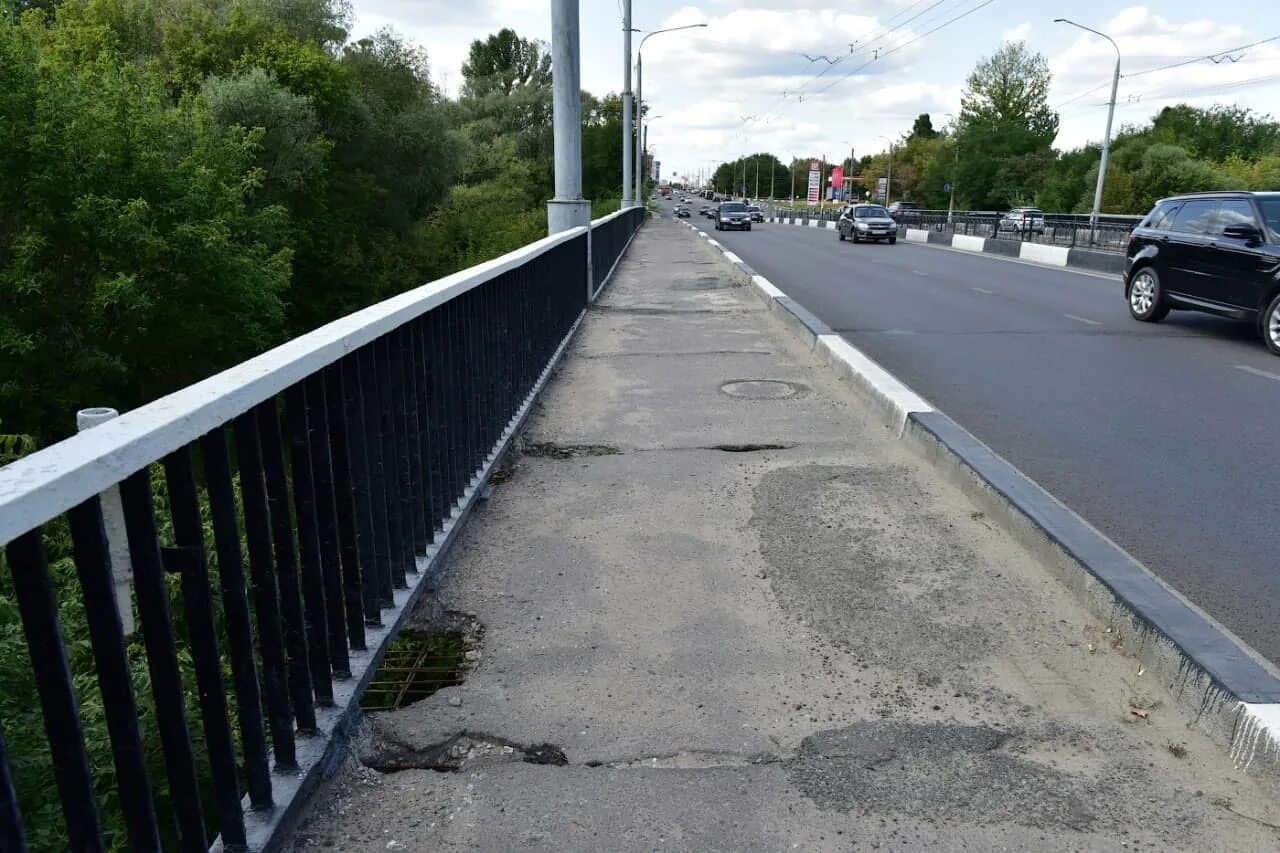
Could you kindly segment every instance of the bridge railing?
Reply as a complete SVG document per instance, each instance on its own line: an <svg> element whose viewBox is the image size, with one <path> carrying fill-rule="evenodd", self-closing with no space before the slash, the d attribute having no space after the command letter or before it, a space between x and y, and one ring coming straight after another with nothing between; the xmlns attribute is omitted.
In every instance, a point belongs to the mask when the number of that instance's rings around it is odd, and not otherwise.
<svg viewBox="0 0 1280 853"><path fill-rule="evenodd" d="M637 206L629 208L625 208L591 222L592 239L593 292L598 293L624 253L627 246L642 222L646 212L644 207Z"/></svg>
<svg viewBox="0 0 1280 853"><path fill-rule="evenodd" d="M1104 251L1122 252L1126 249L1130 232L1142 220L1141 216L1115 215L1101 215L1095 227L1091 227L1089 214L1066 214L1048 213L1043 215L1043 227L1023 228L1001 227L1002 213L995 211L967 211L923 210L907 212L899 218L900 226L988 238L1015 240L1076 248L1091 248ZM816 220L833 222L839 219L840 211L836 209L777 207L771 215L790 222L806 222Z"/></svg>
<svg viewBox="0 0 1280 853"><path fill-rule="evenodd" d="M518 427L579 321L644 214L625 210L588 228L573 229L366 308L202 381L0 468L0 537L27 646L69 850L105 850L101 802L111 800L117 834L112 843L133 850L196 849L259 849L293 817L324 763L336 756L357 714L360 694L505 445ZM122 507L136 611L151 696L136 696L129 641L113 584L110 542L99 495ZM5 743L0 719L0 851L28 850L11 763L17 753L29 761L28 744ZM81 599L93 658L86 671L71 671L58 596ZM109 730L111 766L91 766L79 693L91 689ZM163 751L163 773L147 762L140 706ZM49 555L60 547L74 560L74 583L51 573ZM589 281L589 255L599 272Z"/></svg>

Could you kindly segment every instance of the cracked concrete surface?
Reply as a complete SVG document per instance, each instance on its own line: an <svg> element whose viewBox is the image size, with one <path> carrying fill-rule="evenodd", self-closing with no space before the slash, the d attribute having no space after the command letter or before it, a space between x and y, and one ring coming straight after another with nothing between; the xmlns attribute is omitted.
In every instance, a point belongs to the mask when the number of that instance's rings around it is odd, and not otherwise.
<svg viewBox="0 0 1280 853"><path fill-rule="evenodd" d="M474 613L485 628L483 655L468 681L400 711L373 715L354 759L322 789L293 849L630 851L909 850L1273 850L1280 847L1280 814L1270 796L1187 723L1126 652L1125 639L1092 619L1037 563L897 441L778 328L756 300L708 263L712 251L685 229L659 220L642 230L529 425L524 444L536 452L515 459L455 545L438 606ZM742 381L788 382L808 392L778 399L730 396L721 386Z"/></svg>

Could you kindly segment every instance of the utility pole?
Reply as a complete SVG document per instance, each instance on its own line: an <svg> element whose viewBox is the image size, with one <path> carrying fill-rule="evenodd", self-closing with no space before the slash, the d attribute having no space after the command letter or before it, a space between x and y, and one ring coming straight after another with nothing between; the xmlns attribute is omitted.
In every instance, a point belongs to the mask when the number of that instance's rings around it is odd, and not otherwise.
<svg viewBox="0 0 1280 853"><path fill-rule="evenodd" d="M789 165L789 169L791 178L790 204L794 204L795 198L795 180L796 178L794 157L792 161Z"/></svg>
<svg viewBox="0 0 1280 853"><path fill-rule="evenodd" d="M553 76L553 132L555 197L548 202L548 226L550 235L590 224L590 202L582 198L582 139L580 67L579 0L552 0L552 62L556 72Z"/></svg>
<svg viewBox="0 0 1280 853"><path fill-rule="evenodd" d="M755 182L755 200L758 201L759 197L759 154L758 151L754 157L756 170Z"/></svg>
<svg viewBox="0 0 1280 853"><path fill-rule="evenodd" d="M1102 148L1099 172L1096 184L1094 201L1090 217L1090 245L1094 243L1108 164L1113 120L1121 68L1121 55L1117 44L1111 37L1099 31L1064 18L1059 18L1054 21L1065 23L1099 36L1109 41L1116 52L1116 62L1114 70L1109 106Z"/></svg>
<svg viewBox="0 0 1280 853"><path fill-rule="evenodd" d="M623 120L623 149L622 178L623 184L622 207L626 208L634 205L632 174L633 108L633 97L631 89L631 62L632 4L631 0L623 0L624 7L623 14L624 68L624 84L622 98Z"/></svg>

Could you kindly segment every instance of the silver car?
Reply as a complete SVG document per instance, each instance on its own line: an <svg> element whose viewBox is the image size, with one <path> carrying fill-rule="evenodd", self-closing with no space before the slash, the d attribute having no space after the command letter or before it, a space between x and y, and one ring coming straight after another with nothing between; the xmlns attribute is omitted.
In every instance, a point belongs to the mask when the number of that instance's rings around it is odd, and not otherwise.
<svg viewBox="0 0 1280 853"><path fill-rule="evenodd" d="M839 241L850 240L854 242L887 240L891 245L897 242L898 224L881 204L858 204L845 208L837 224Z"/></svg>

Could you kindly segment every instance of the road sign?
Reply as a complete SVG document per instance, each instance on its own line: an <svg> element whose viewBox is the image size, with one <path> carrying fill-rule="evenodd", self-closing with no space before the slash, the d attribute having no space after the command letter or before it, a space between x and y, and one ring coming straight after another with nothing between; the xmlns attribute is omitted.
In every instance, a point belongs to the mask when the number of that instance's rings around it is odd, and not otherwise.
<svg viewBox="0 0 1280 853"><path fill-rule="evenodd" d="M954 186L950 183L946 183L943 187L943 191L945 192L949 192L952 190L952 186Z"/></svg>

